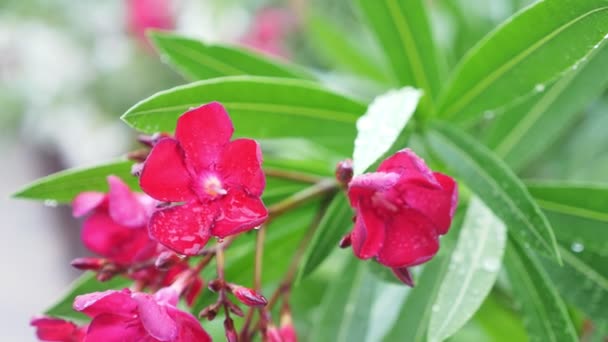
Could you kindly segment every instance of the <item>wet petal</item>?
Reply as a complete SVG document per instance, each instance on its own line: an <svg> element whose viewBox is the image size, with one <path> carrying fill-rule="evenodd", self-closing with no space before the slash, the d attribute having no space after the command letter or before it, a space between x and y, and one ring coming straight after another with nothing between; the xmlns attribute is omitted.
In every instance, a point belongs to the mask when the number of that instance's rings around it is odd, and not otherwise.
<svg viewBox="0 0 608 342"><path fill-rule="evenodd" d="M43 341L72 341L73 337L77 334L78 327L73 323L62 319L46 317L41 317L39 318L35 318L31 320L30 325L36 327L36 334L38 338Z"/></svg>
<svg viewBox="0 0 608 342"><path fill-rule="evenodd" d="M206 244L210 237L211 226L217 215L217 210L213 204L204 205L198 202L194 201L187 204L171 207L154 212L149 224L149 235L165 246L181 254L190 255L195 255L200 252Z"/></svg>
<svg viewBox="0 0 608 342"><path fill-rule="evenodd" d="M136 303L131 297L131 293L127 288L122 290L109 290L101 292L97 292L81 295L76 297L73 304L74 310L82 312L90 317L94 317L105 313L109 313L127 316L132 316L137 307Z"/></svg>
<svg viewBox="0 0 608 342"><path fill-rule="evenodd" d="M161 201L174 202L185 201L195 196L190 187L190 175L187 170L183 158L183 152L176 140L170 138L166 138L159 141L151 151L144 164L140 179L140 185L143 191L152 197Z"/></svg>
<svg viewBox="0 0 608 342"><path fill-rule="evenodd" d="M86 341L90 341L95 342L99 341L110 342L135 341L154 342L158 341L149 336L137 318L128 317L107 313L95 317L92 321L87 332Z"/></svg>
<svg viewBox="0 0 608 342"><path fill-rule="evenodd" d="M245 187L252 196L260 196L264 190L265 184L265 177L261 167L262 159L262 153L259 145L255 140L249 139L237 139L228 144L221 154L218 167L223 179L223 181L227 183L228 187Z"/></svg>
<svg viewBox="0 0 608 342"><path fill-rule="evenodd" d="M102 205L106 199L106 194L99 192L83 192L76 196L72 203L72 215L75 217L79 217L83 216L87 214L94 209Z"/></svg>
<svg viewBox="0 0 608 342"><path fill-rule="evenodd" d="M354 253L359 259L368 259L377 255L384 242L385 236L385 222L375 214L368 205L361 205L361 202L357 208L357 214L354 228L351 234L351 241Z"/></svg>
<svg viewBox="0 0 608 342"><path fill-rule="evenodd" d="M383 161L378 168L377 172L394 172L399 174L401 179L407 179L413 182L419 182L423 184L431 184L436 187L440 187L432 172L425 163L424 160L419 157L410 149L406 148L397 152L392 156Z"/></svg>
<svg viewBox="0 0 608 342"><path fill-rule="evenodd" d="M348 196L352 207L356 207L361 199L368 199L378 192L386 192L393 188L399 180L399 174L395 173L377 172L373 173L369 173L360 175L353 178L348 187Z"/></svg>
<svg viewBox="0 0 608 342"><path fill-rule="evenodd" d="M378 261L387 266L395 268L414 266L430 260L436 253L439 247L438 236L434 226L427 218L416 211L412 209L403 209L387 223L384 244L380 250L378 256Z"/></svg>
<svg viewBox="0 0 608 342"><path fill-rule="evenodd" d="M144 327L151 336L161 341L169 341L174 340L177 334L177 327L176 323L168 314L165 307L158 304L150 295L141 293L133 294L133 297L137 304L139 316Z"/></svg>
<svg viewBox="0 0 608 342"><path fill-rule="evenodd" d="M212 235L222 238L252 229L258 226L264 222L268 216L268 212L261 199L247 195L245 192L233 190L219 200L218 205L220 212L212 231Z"/></svg>
<svg viewBox="0 0 608 342"><path fill-rule="evenodd" d="M190 110L179 117L175 134L176 138L185 152L186 158L186 164L194 169L197 174L208 169L211 165L216 163L219 157L219 154L224 145L228 143L233 133L234 129L228 114L222 105L217 102L213 102Z"/></svg>
<svg viewBox="0 0 608 342"><path fill-rule="evenodd" d="M176 322L179 330L177 336L176 341L187 341L208 342L212 341L210 337L202 327L199 321L192 315L186 312L180 310L173 307L167 307L167 312Z"/></svg>
<svg viewBox="0 0 608 342"><path fill-rule="evenodd" d="M145 225L147 222L147 211L140 201L138 196L130 190L130 188L118 177L112 175L107 178L110 190L108 194L109 204L109 213L113 220L122 225L130 227L139 227Z"/></svg>

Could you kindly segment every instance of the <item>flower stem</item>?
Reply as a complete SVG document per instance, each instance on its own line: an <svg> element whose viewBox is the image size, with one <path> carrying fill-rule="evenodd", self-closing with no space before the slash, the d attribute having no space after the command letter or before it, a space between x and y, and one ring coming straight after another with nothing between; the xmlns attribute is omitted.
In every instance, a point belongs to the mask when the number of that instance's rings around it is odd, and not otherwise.
<svg viewBox="0 0 608 342"><path fill-rule="evenodd" d="M323 179L311 186L273 205L268 208L269 217L266 223L288 211L297 207L311 199L334 192L339 188L339 184L333 179L326 178L328 179Z"/></svg>
<svg viewBox="0 0 608 342"><path fill-rule="evenodd" d="M306 173L294 171L289 171L281 169L265 168L264 172L267 177L272 177L279 178L296 181L304 183L313 183L311 184L317 183L323 179L323 177Z"/></svg>

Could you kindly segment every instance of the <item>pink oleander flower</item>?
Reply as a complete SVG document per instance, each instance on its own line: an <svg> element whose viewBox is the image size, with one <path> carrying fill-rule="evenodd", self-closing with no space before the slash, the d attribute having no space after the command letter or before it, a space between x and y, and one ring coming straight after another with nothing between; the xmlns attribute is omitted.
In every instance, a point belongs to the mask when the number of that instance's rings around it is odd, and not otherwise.
<svg viewBox="0 0 608 342"><path fill-rule="evenodd" d="M88 326L78 326L72 322L57 318L47 317L39 317L31 320L30 325L35 327L37 338L41 341L72 342L80 342L84 341L85 336Z"/></svg>
<svg viewBox="0 0 608 342"><path fill-rule="evenodd" d="M290 54L285 44L287 37L297 27L297 17L286 8L275 7L277 8L265 8L259 11L255 16L251 26L246 35L241 38L241 43L265 54L288 58Z"/></svg>
<svg viewBox="0 0 608 342"><path fill-rule="evenodd" d="M102 341L106 342L121 341L162 341L197 342L211 341L211 339L194 316L177 308L178 294L174 288L166 287L152 294L133 292L127 289L121 290L111 290L87 294L76 297L73 306L75 310L82 312L92 318L86 337L87 341Z"/></svg>
<svg viewBox="0 0 608 342"><path fill-rule="evenodd" d="M96 192L85 192L78 195L73 202L73 216L80 217L91 213L84 221L81 236L84 245L93 252L119 265L128 265L151 258L157 251L158 244L149 238L147 228L148 221L155 207L155 201L146 195L132 192L126 184L119 178L115 176L108 176L109 190L107 194Z"/></svg>
<svg viewBox="0 0 608 342"><path fill-rule="evenodd" d="M172 30L175 26L175 20L172 8L172 0L127 0L127 21L129 29L139 40L147 43L145 32L150 29Z"/></svg>
<svg viewBox="0 0 608 342"><path fill-rule="evenodd" d="M261 167L262 157L260 147L256 141L249 139L230 140L234 130L231 120L221 104L214 102L185 112L178 120L174 138L163 138L155 145L144 163L140 179L141 188L149 195L158 200L168 202L186 202L157 211L153 214L149 226L150 235L165 246L181 254L195 255L201 251L211 236L222 238L250 230L264 222L269 214L260 198L265 186L265 177Z"/></svg>
<svg viewBox="0 0 608 342"><path fill-rule="evenodd" d="M358 258L367 259L374 257L379 263L392 268L396 276L409 285L414 285L407 268L429 261L439 250L439 236L448 233L458 201L457 185L451 177L437 172L431 172L422 159L409 149L404 149L383 161L376 172L355 176L349 184L348 193L350 203L357 213L354 228L349 237L355 254Z"/></svg>

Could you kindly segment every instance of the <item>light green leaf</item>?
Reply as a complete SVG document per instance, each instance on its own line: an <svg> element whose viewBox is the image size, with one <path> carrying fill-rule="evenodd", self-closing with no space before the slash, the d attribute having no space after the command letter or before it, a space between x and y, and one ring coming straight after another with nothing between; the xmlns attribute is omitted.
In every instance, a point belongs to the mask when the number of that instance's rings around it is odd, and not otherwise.
<svg viewBox="0 0 608 342"><path fill-rule="evenodd" d="M451 258L447 273L441 283L434 305L435 309L431 316L427 335L429 341L443 341L459 330L477 311L495 283L501 264L506 241L506 230L504 225L483 202L473 196L470 202L456 246Z"/></svg>
<svg viewBox="0 0 608 342"><path fill-rule="evenodd" d="M434 104L440 85L442 64L440 63L431 32L429 22L423 1L419 0L358 0L358 4L371 27L377 39L382 46L386 56L400 85L410 85L422 89L429 104Z"/></svg>
<svg viewBox="0 0 608 342"><path fill-rule="evenodd" d="M185 76L193 80L203 80L217 77L243 75L251 75L277 77L314 79L314 77L303 69L265 56L256 52L235 46L228 46L213 44L207 44L197 40L166 32L155 31L149 34L152 42L169 64L173 66Z"/></svg>
<svg viewBox="0 0 608 342"><path fill-rule="evenodd" d="M233 76L201 81L170 89L156 94L138 103L127 111L121 118L134 128L144 132L171 132L175 129L177 118L183 113L191 108L216 100L225 106L233 121L236 135L257 138L299 137L312 140L319 144L348 156L352 155L352 144L355 134L354 124L359 116L365 112L365 106L357 101L325 89L314 83L300 80L249 76Z"/></svg>
<svg viewBox="0 0 608 342"><path fill-rule="evenodd" d="M510 243L505 254L505 265L515 297L521 305L524 318L524 322L531 342L550 342L578 341L577 335L567 311L566 307L548 275L537 258L528 248L523 249L514 243Z"/></svg>
<svg viewBox="0 0 608 342"><path fill-rule="evenodd" d="M97 166L65 170L39 179L12 195L13 197L26 199L41 200L48 201L48 203L68 203L72 201L77 194L86 191L95 191L106 192L108 189L107 176L111 175L115 175L119 177L135 190L139 190L138 179L131 175L131 168L134 162L128 161L120 161Z"/></svg>
<svg viewBox="0 0 608 342"><path fill-rule="evenodd" d="M317 315L317 319L314 325L311 341L324 341L341 342L361 340L367 333L375 289L377 283L375 279L367 270L367 264L351 256L339 276L333 280L321 303L320 311ZM341 308L341 312L337 315L336 308Z"/></svg>
<svg viewBox="0 0 608 342"><path fill-rule="evenodd" d="M100 282L96 279L95 274L91 272L87 272L78 278L74 283L70 285L69 290L53 305L45 311L45 315L55 317L82 322L88 321L90 319L85 315L72 309L73 302L76 296L93 292L109 290L110 289L121 289L126 287L130 284L131 280L121 277L116 277L106 282Z"/></svg>
<svg viewBox="0 0 608 342"><path fill-rule="evenodd" d="M391 90L375 98L368 108L365 114L357 120L357 128L358 132L354 143L353 164L354 174L357 175L361 174L373 164L390 148L397 139L415 111L419 100L422 95L422 91L409 87L405 87L398 90Z"/></svg>
<svg viewBox="0 0 608 342"><path fill-rule="evenodd" d="M498 156L502 158L515 170L520 170L549 147L578 116L580 111L603 92L608 84L608 73L604 72L608 67L608 49L607 44L600 44L589 56L585 62L580 63L578 67L565 75L553 85L522 103L499 115L491 126L485 138L486 143Z"/></svg>
<svg viewBox="0 0 608 342"><path fill-rule="evenodd" d="M550 211L594 220L608 223L608 185L559 182L541 181L531 181L527 183L528 190L543 209Z"/></svg>
<svg viewBox="0 0 608 342"><path fill-rule="evenodd" d="M541 89L567 69L580 62L594 47L602 41L608 32L608 4L603 0L546 0L537 2L512 17L481 41L464 57L439 101L438 112L441 117L457 122L475 122L486 110L492 110L510 103L521 97Z"/></svg>
<svg viewBox="0 0 608 342"><path fill-rule="evenodd" d="M328 257L330 253L336 249L340 240L348 231L352 224L352 217L353 213L351 209L345 194L339 191L331 202L308 246L301 261L297 278L298 282L311 273Z"/></svg>
<svg viewBox="0 0 608 342"><path fill-rule="evenodd" d="M445 124L437 123L428 134L428 141L433 151L456 176L460 177L506 225L513 236L523 244L529 244L540 252L559 260L559 254L554 234L548 221L523 184L511 170L487 148L462 132Z"/></svg>

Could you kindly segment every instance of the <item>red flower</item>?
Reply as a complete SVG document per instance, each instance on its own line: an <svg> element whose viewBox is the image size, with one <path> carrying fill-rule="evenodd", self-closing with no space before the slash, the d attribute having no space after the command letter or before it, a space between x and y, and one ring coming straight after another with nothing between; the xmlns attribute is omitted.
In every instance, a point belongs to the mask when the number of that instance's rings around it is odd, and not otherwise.
<svg viewBox="0 0 608 342"><path fill-rule="evenodd" d="M128 6L127 8L128 12L128 25L131 32L140 40L147 43L145 32L149 29L158 29L169 30L175 28L175 23L174 14L171 7L173 1L169 0L127 0Z"/></svg>
<svg viewBox="0 0 608 342"><path fill-rule="evenodd" d="M92 318L87 334L87 341L179 341L183 342L206 341L211 341L209 335L205 332L196 318L190 314L176 308L178 294L175 289L168 287L160 290L153 295L138 292L132 293L128 288L121 291L111 290L83 295L76 297L73 305L75 310L80 311Z"/></svg>
<svg viewBox="0 0 608 342"><path fill-rule="evenodd" d="M254 49L266 54L281 57L288 58L290 53L286 45L287 36L296 29L298 18L286 8L276 7L263 8L256 14L250 27L247 31L246 35L241 38L241 43Z"/></svg>
<svg viewBox="0 0 608 342"><path fill-rule="evenodd" d="M40 341L74 342L79 342L84 341L85 334L88 326L82 326L80 327L73 323L62 319L47 317L39 317L31 320L30 325L36 327L36 335Z"/></svg>
<svg viewBox="0 0 608 342"><path fill-rule="evenodd" d="M179 253L195 256L205 245L211 236L222 238L250 230L264 222L268 214L266 209L260 198L265 186L265 177L261 167L262 157L260 147L256 141L249 139L230 140L234 130L232 123L224 108L217 101L186 112L178 119L175 137L162 139L154 146L144 164L140 180L141 187L147 194L161 201L187 203L156 211L152 216L149 227L150 235L167 247Z"/></svg>
<svg viewBox="0 0 608 342"><path fill-rule="evenodd" d="M448 232L457 205L458 197L457 186L452 178L443 174L431 171L421 159L408 149L404 149L382 162L377 172L360 175L353 178L349 185L348 194L351 205L356 211L355 225L350 237L355 255L362 259L375 257L378 262L394 269L399 278L407 283L409 276L406 268L426 262L435 255L439 247L438 237Z"/></svg>
<svg viewBox="0 0 608 342"><path fill-rule="evenodd" d="M109 176L108 181L110 189L108 194L96 192L85 192L78 195L73 202L73 214L76 218L93 212L84 222L81 235L84 245L93 252L108 259L113 262L120 265L127 265L148 259L155 254L158 244L150 239L146 228L148 220L155 206L154 200L143 194L133 193L121 179L115 176Z"/></svg>

